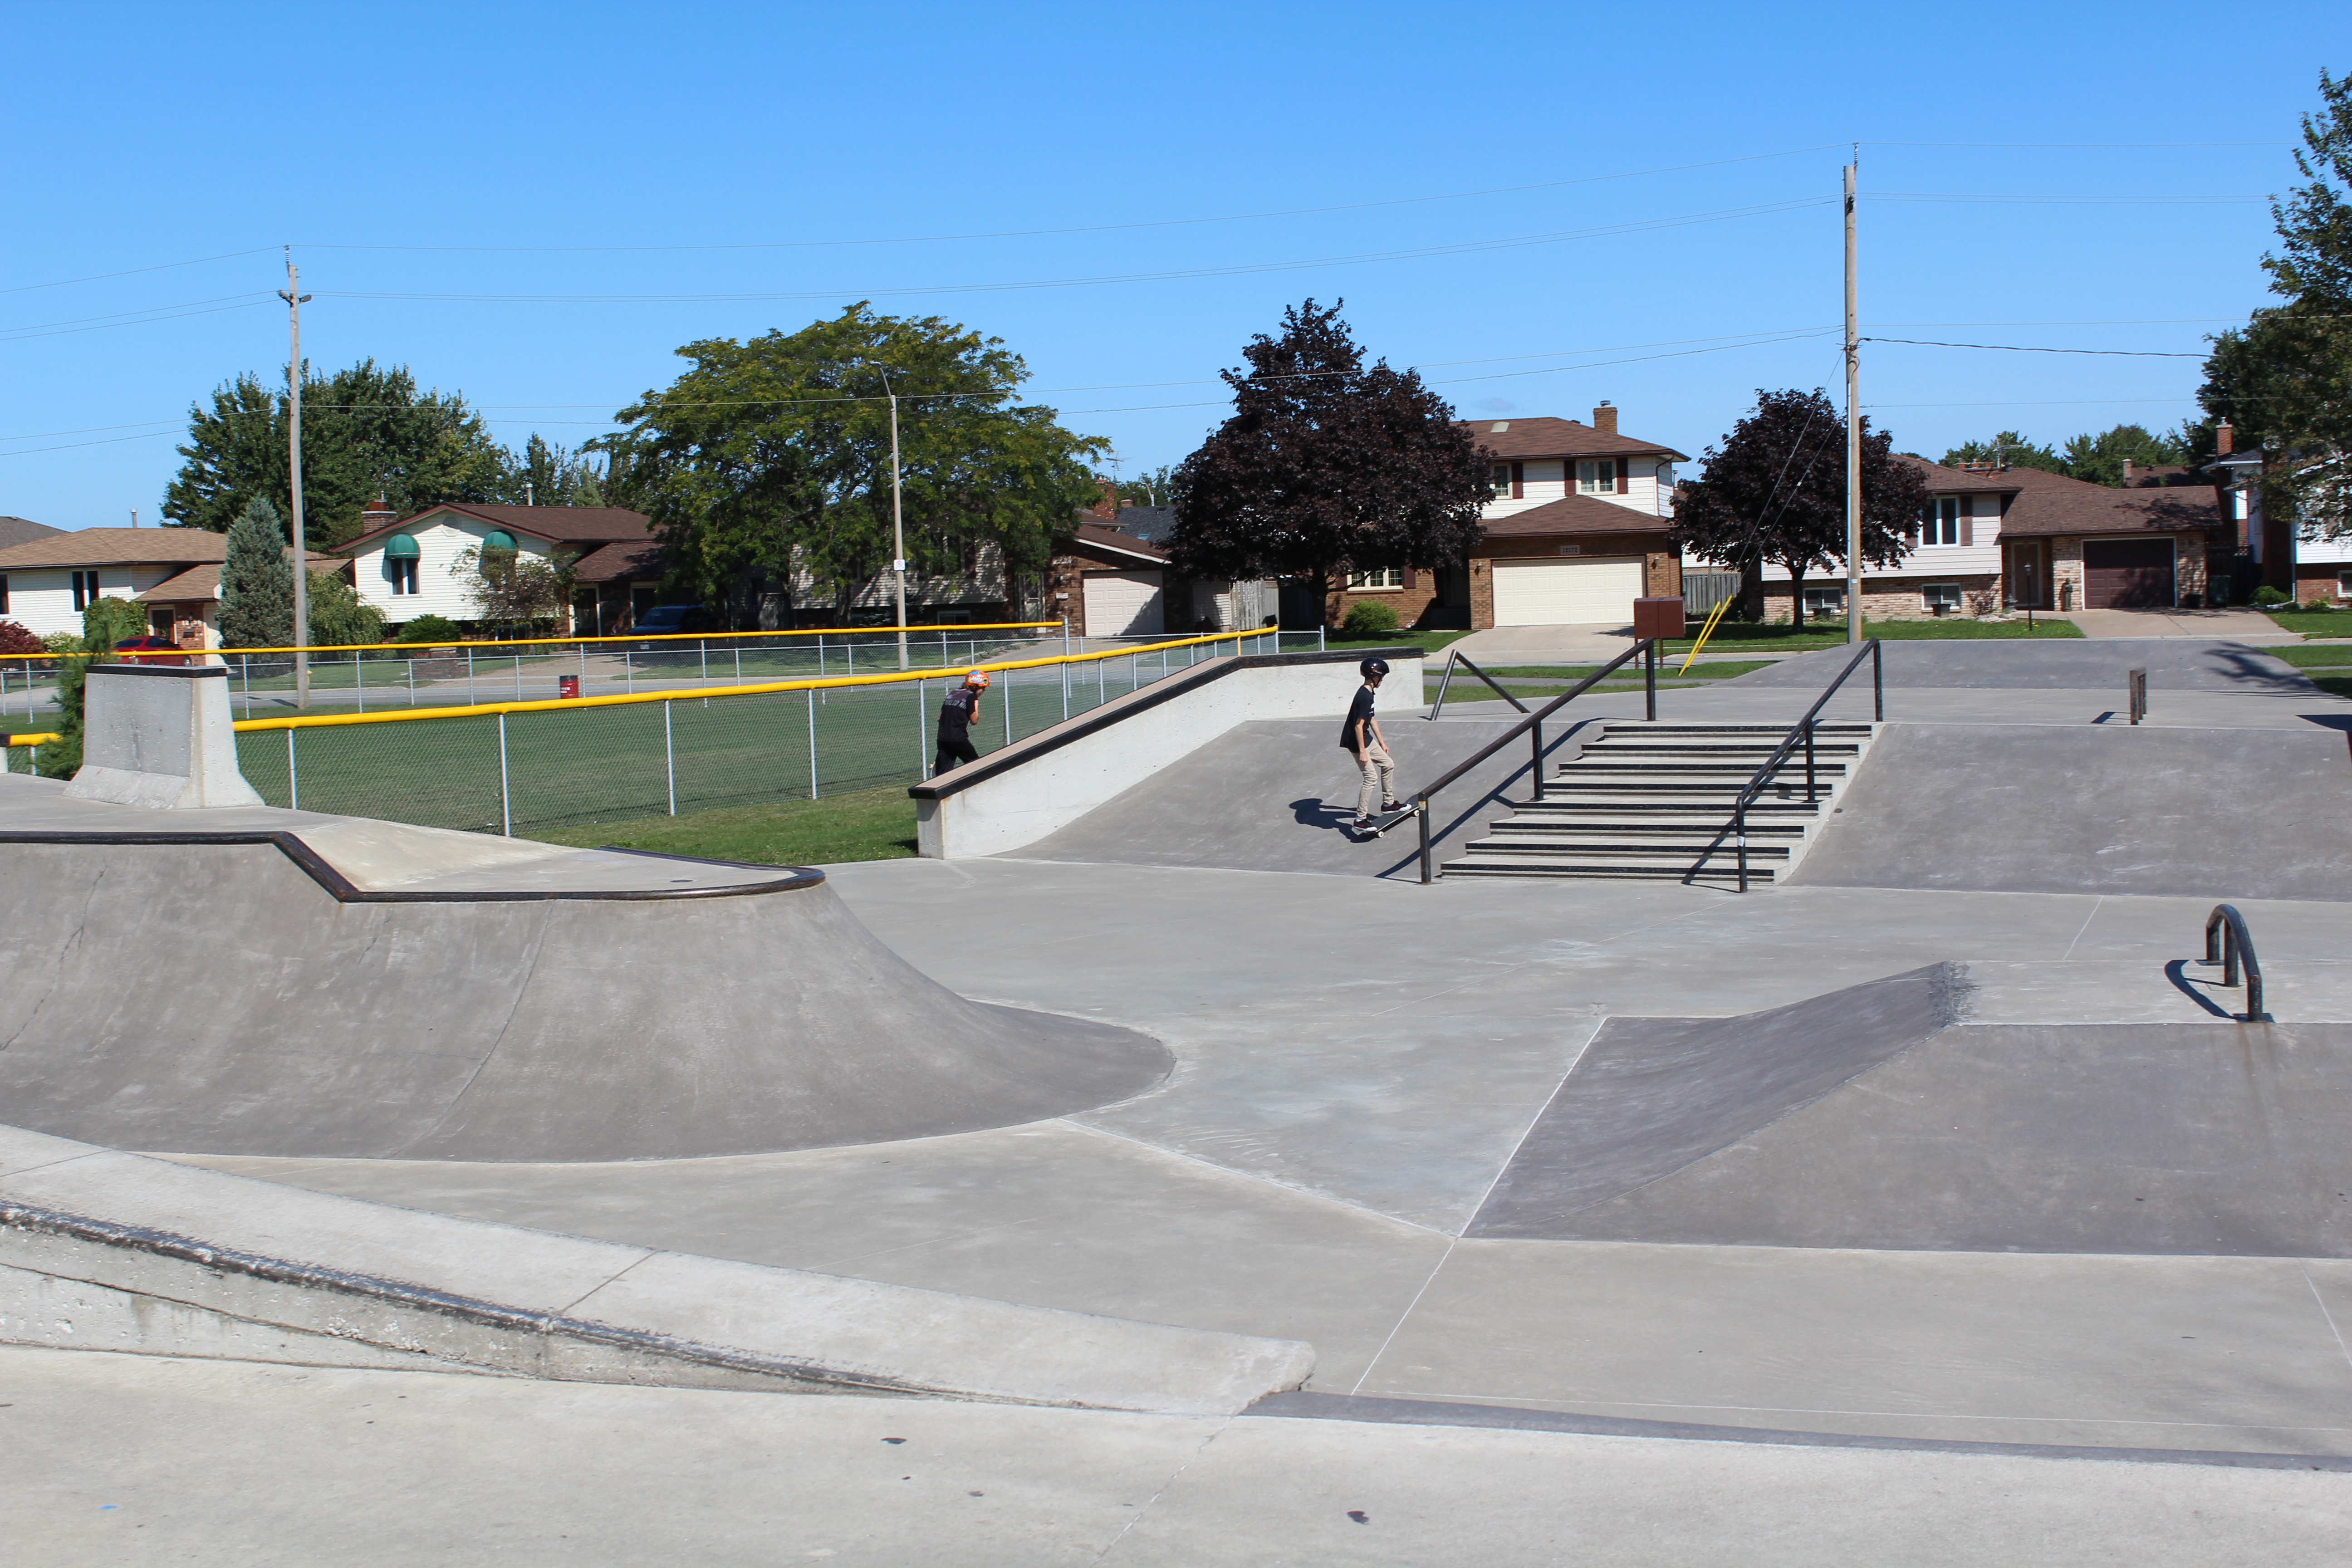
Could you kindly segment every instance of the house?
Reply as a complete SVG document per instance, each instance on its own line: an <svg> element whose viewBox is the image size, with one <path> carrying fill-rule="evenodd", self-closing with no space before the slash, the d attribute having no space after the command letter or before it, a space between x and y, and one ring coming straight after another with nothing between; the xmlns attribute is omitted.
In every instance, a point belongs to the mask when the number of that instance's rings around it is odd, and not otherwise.
<svg viewBox="0 0 2352 1568"><path fill-rule="evenodd" d="M192 648L218 647L219 575L226 558L226 535L201 529L162 527L45 531L23 542L0 548L0 617L16 620L37 636L82 633L82 613L91 600L103 596L132 600L146 608L152 632ZM342 564L337 558L312 553L312 571L331 571Z"/></svg>
<svg viewBox="0 0 2352 1568"><path fill-rule="evenodd" d="M1591 424L1548 416L1461 423L1489 458L1496 499L1483 510L1484 536L1461 563L1360 565L1332 592L1323 616L1326 624L1339 625L1356 602L1387 602L1407 627L1450 628L1568 624L1628 625L1635 598L1677 595L1681 584L1681 558L1667 543L1675 463L1689 460L1682 452L1622 433L1617 407L1604 402L1593 410ZM1313 608L1295 605L1285 624Z"/></svg>
<svg viewBox="0 0 2352 1568"><path fill-rule="evenodd" d="M0 550L62 532L66 531L16 516L0 516Z"/></svg>
<svg viewBox="0 0 2352 1568"><path fill-rule="evenodd" d="M1276 612L1276 585L1270 580L1214 580L1185 578L1173 571L1164 542L1176 525L1174 508L1118 504L1112 482L1104 480L1102 500L1076 520L1070 531L1057 539L1045 574L1042 604L1030 613L1041 619L1067 618L1074 634L1093 637L1182 635L1255 628L1270 624Z"/></svg>
<svg viewBox="0 0 2352 1568"><path fill-rule="evenodd" d="M2122 487L2103 486L2038 469L1986 464L1948 467L1906 456L1928 481L1927 513L1906 532L1909 549L1896 565L1864 569L1863 615L1872 620L1991 615L2008 608L2050 610L2197 606L2216 593L2226 600L2231 544L2214 481L2184 468L2137 469ZM1843 561L1832 561L1807 578L1803 589L1807 619L1846 614ZM1782 622L1791 619L1791 580L1785 567L1767 563L1762 572L1763 619Z"/></svg>
<svg viewBox="0 0 2352 1568"><path fill-rule="evenodd" d="M431 506L404 519L380 504L362 515L362 532L341 548L352 565L352 582L362 601L381 610L393 626L430 613L460 623L479 620L481 612L462 574L460 557L467 550L513 550L522 556L570 560L574 598L562 631L582 635L622 634L657 600L666 560L644 514L620 508L522 507L452 502Z"/></svg>

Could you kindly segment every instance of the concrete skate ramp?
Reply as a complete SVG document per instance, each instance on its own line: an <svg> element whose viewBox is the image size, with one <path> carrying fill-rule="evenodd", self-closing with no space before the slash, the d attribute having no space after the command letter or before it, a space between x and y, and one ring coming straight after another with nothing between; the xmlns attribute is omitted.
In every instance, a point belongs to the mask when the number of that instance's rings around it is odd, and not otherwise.
<svg viewBox="0 0 2352 1568"><path fill-rule="evenodd" d="M1966 985L1945 969L1921 971L1769 1012L1720 1020L1611 1019L1563 1084L1467 1233L1475 1237L1918 1250L2352 1257L2352 1211L2340 1143L2352 1107L2352 1026L2208 1025L1974 1026L1960 1021Z"/></svg>
<svg viewBox="0 0 2352 1568"><path fill-rule="evenodd" d="M181 1152L559 1162L694 1157L868 1142L1006 1125L1089 1108L1150 1089L1172 1063L1156 1040L1104 1025L971 1003L934 983L875 939L817 877L788 891L710 897L453 892L339 896L274 842L1 842L0 845L9 897L0 908L0 1105L14 1124L112 1147Z"/></svg>
<svg viewBox="0 0 2352 1568"><path fill-rule="evenodd" d="M2342 901L2352 894L2342 869L2352 863L2352 762L2344 734L2335 730L2195 730L2119 726L1895 725L1881 735L1790 884L2009 891L2122 893Z"/></svg>
<svg viewBox="0 0 2352 1568"><path fill-rule="evenodd" d="M1003 857L1062 861L1201 867L1349 875L1418 875L1418 826L1409 821L1383 838L1356 843L1341 826L1352 816L1360 778L1354 761L1337 745L1339 722L1331 719L1256 721L1237 725L1067 826ZM1398 762L1397 787L1404 796L1507 731L1509 721L1446 720L1433 723L1404 712L1384 715L1381 721ZM1461 780L1442 796L1433 824L1444 845L1483 833L1493 816L1495 796L1526 790L1530 750L1522 742ZM1547 755L1572 755L1578 744L1562 723Z"/></svg>
<svg viewBox="0 0 2352 1568"><path fill-rule="evenodd" d="M1882 645L1885 685L1895 688L2081 689L2123 693L2130 669L2145 668L2150 689L2231 691L2276 696L2320 696L2318 689L2292 666L2243 644L2190 639L2016 641L1890 640ZM1728 685L1821 689L1853 657L1843 647L1801 655L1725 683ZM1847 684L1868 681L1867 664Z"/></svg>

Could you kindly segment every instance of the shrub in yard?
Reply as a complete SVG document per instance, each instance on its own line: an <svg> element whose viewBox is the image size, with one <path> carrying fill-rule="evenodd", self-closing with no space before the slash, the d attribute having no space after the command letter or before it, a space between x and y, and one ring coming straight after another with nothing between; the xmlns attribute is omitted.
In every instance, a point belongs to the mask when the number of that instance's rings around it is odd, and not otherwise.
<svg viewBox="0 0 2352 1568"><path fill-rule="evenodd" d="M436 615L427 614L414 618L403 626L394 640L403 644L449 644L460 640L462 631L455 623Z"/></svg>
<svg viewBox="0 0 2352 1568"><path fill-rule="evenodd" d="M45 649L52 655L64 655L84 652L85 648L81 637L70 633L53 633L43 637L40 640Z"/></svg>
<svg viewBox="0 0 2352 1568"><path fill-rule="evenodd" d="M1400 619L1393 606L1377 601L1361 601L1350 605L1343 622L1343 631L1351 636L1381 636L1394 633L1400 629Z"/></svg>
<svg viewBox="0 0 2352 1568"><path fill-rule="evenodd" d="M48 651L42 640L19 623L13 620L0 620L0 653L14 654L40 654Z"/></svg>
<svg viewBox="0 0 2352 1568"><path fill-rule="evenodd" d="M128 599L106 596L92 600L83 613L83 645L93 652L110 652L117 643L146 635L149 629L147 612Z"/></svg>
<svg viewBox="0 0 2352 1568"><path fill-rule="evenodd" d="M2256 607L2266 609L2292 603L2291 596L2273 585L2263 584L2253 592L2251 602Z"/></svg>

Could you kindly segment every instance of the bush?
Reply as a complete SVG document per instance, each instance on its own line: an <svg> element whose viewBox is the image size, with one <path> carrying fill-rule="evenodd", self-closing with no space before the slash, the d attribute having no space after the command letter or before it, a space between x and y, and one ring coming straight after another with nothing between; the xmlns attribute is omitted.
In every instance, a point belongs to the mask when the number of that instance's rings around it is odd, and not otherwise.
<svg viewBox="0 0 2352 1568"><path fill-rule="evenodd" d="M2293 603L2291 596L2273 585L2264 584L2254 591L2251 602L2255 607L2266 609Z"/></svg>
<svg viewBox="0 0 2352 1568"><path fill-rule="evenodd" d="M19 623L13 620L0 620L0 653L16 654L41 654L48 651L42 640Z"/></svg>
<svg viewBox="0 0 2352 1568"><path fill-rule="evenodd" d="M437 615L426 614L416 616L403 626L394 640L401 644L425 644L441 645L454 643L461 639L461 629L454 623Z"/></svg>
<svg viewBox="0 0 2352 1568"><path fill-rule="evenodd" d="M82 639L72 633L51 633L40 639L47 651L53 655L59 656L81 653L86 651Z"/></svg>
<svg viewBox="0 0 2352 1568"><path fill-rule="evenodd" d="M1400 629L1400 618L1395 609L1390 605L1377 601L1360 601L1349 606L1341 628L1347 635L1372 637L1392 634Z"/></svg>
<svg viewBox="0 0 2352 1568"><path fill-rule="evenodd" d="M381 610L362 601L353 587L337 576L313 571L309 574L307 584L310 643L315 647L346 647L383 642L384 616Z"/></svg>
<svg viewBox="0 0 2352 1568"><path fill-rule="evenodd" d="M149 630L148 615L142 607L127 599L107 596L93 600L83 613L83 643L89 650L98 653L110 652L118 642L146 636Z"/></svg>

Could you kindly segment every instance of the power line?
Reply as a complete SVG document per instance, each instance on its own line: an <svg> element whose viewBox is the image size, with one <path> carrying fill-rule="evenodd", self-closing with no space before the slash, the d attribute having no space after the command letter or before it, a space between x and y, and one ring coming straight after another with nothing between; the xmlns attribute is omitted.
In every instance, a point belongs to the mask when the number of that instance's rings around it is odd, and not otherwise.
<svg viewBox="0 0 2352 1568"><path fill-rule="evenodd" d="M2207 353L2159 351L2124 351L2056 347L1970 343L1874 337L1865 337L1860 341L1922 346L1937 346L1949 348L2119 357L2158 357L2204 359L2210 357Z"/></svg>
<svg viewBox="0 0 2352 1568"><path fill-rule="evenodd" d="M240 258L279 248L276 246L266 246L209 257L37 284L15 286L0 289L0 294L32 291L205 264L213 261Z"/></svg>

